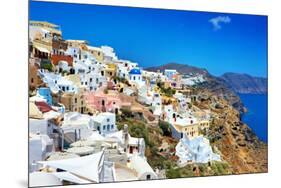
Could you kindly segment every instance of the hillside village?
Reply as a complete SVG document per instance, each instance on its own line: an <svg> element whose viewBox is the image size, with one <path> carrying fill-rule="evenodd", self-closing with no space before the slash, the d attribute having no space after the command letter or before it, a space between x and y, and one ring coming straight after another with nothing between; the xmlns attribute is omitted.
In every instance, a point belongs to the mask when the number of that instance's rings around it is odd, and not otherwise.
<svg viewBox="0 0 281 188"><path fill-rule="evenodd" d="M232 147L248 147L244 140L254 143L250 135L246 138L238 132L247 129L238 123L236 128L232 128L232 122L223 122L229 125L229 129L221 127L222 115L227 110L234 114L232 118L239 122L239 113L224 100L196 87L207 81L204 75L195 73L183 75L172 69L156 72L144 70L138 63L118 58L112 46L93 46L84 40L64 39L60 26L51 23L40 21L30 21L29 30L29 165L30 185L61 185L159 179L183 177L202 175L215 175L259 170L250 167L241 171L232 169L230 162L235 159L226 157L230 154L225 151L226 145L220 144L218 136L219 132L231 135L231 144L234 140L239 144ZM244 157L241 163L246 164L248 159ZM245 149L246 154L251 150Z"/></svg>

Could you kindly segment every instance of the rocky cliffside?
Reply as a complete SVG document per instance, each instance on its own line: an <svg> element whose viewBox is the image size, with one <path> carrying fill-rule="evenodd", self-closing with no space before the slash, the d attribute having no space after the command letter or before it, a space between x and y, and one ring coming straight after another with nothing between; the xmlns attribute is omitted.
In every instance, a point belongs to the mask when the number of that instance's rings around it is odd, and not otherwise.
<svg viewBox="0 0 281 188"><path fill-rule="evenodd" d="M267 154L267 144L261 142L249 127L241 121L240 114L238 110L232 107L232 105L226 100L220 97L217 97L211 92L207 89L203 89L199 92L206 94L204 95L207 96L204 101L199 102L196 104L199 108L204 109L211 109L212 116L213 118L210 130L207 134L213 147L216 147L221 153L222 158L227 162L231 169L231 173L236 174L247 173L266 172L268 171Z"/></svg>
<svg viewBox="0 0 281 188"><path fill-rule="evenodd" d="M245 74L229 73L225 73L220 77L231 89L237 93L246 94L263 94L267 93L267 78L255 77Z"/></svg>

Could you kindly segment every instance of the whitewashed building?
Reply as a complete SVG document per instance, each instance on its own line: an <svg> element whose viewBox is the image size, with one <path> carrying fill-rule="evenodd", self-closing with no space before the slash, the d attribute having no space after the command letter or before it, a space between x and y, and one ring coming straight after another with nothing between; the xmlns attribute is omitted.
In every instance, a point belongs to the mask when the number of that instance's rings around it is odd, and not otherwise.
<svg viewBox="0 0 281 188"><path fill-rule="evenodd" d="M171 80L172 80L174 75L177 74L177 71L173 69L165 69L164 71L164 75L167 76L168 79Z"/></svg>
<svg viewBox="0 0 281 188"><path fill-rule="evenodd" d="M105 63L109 63L113 61L114 60L118 60L118 57L116 55L116 53L115 53L113 48L109 46L101 46L101 49L104 55L104 61Z"/></svg>
<svg viewBox="0 0 281 188"><path fill-rule="evenodd" d="M48 72L41 70L39 72L40 77L42 78L43 82L47 84L47 86L51 89L52 93L57 93L60 91L70 93L77 93L78 89L77 87L72 81L68 80L60 75L61 74L57 74L50 72Z"/></svg>
<svg viewBox="0 0 281 188"><path fill-rule="evenodd" d="M146 160L146 159L143 158L137 155L133 155L130 159L130 164L129 162L130 168L131 168L136 171L138 180L149 180L158 179L157 175L153 170Z"/></svg>
<svg viewBox="0 0 281 188"><path fill-rule="evenodd" d="M199 136L191 139L186 136L184 136L179 142L176 147L176 154L179 158L178 162L180 166L184 166L189 163L207 163L211 161L221 161L220 156L221 155L216 154L213 152L208 139L204 138L203 136Z"/></svg>
<svg viewBox="0 0 281 188"><path fill-rule="evenodd" d="M37 133L39 134L29 134L29 172L39 171L40 165L37 164L38 161L45 160L53 151L54 153L54 143L52 139L50 139L48 135Z"/></svg>
<svg viewBox="0 0 281 188"><path fill-rule="evenodd" d="M102 113L101 113L94 117L93 116L94 126L95 130L100 131L98 132L102 135L105 135L109 133L117 131L116 122L116 118L114 113L106 112Z"/></svg>
<svg viewBox="0 0 281 188"><path fill-rule="evenodd" d="M145 84L145 81L143 81L141 71L139 68L134 68L130 70L129 75L130 83L138 87L140 87Z"/></svg>

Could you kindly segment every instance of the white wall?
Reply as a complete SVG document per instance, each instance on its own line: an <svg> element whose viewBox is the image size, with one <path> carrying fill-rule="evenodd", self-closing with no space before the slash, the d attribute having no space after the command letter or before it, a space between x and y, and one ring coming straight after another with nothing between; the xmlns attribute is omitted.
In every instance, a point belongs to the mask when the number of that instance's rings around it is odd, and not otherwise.
<svg viewBox="0 0 281 188"><path fill-rule="evenodd" d="M52 126L53 126L51 122L47 122L49 121L45 119L29 119L29 132L32 133L37 134L37 133L49 135L51 134L53 129L52 130ZM49 127L48 125L49 123Z"/></svg>

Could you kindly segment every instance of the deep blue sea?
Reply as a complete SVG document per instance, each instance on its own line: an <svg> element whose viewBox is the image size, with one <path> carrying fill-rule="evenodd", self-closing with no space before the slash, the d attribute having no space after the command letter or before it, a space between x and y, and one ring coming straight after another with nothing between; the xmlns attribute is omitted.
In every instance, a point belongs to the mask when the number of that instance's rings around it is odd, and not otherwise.
<svg viewBox="0 0 281 188"><path fill-rule="evenodd" d="M247 109L249 111L243 115L242 120L245 123L252 129L259 138L261 140L267 143L268 139L268 103L267 98L268 98L267 94L239 94L240 98Z"/></svg>

